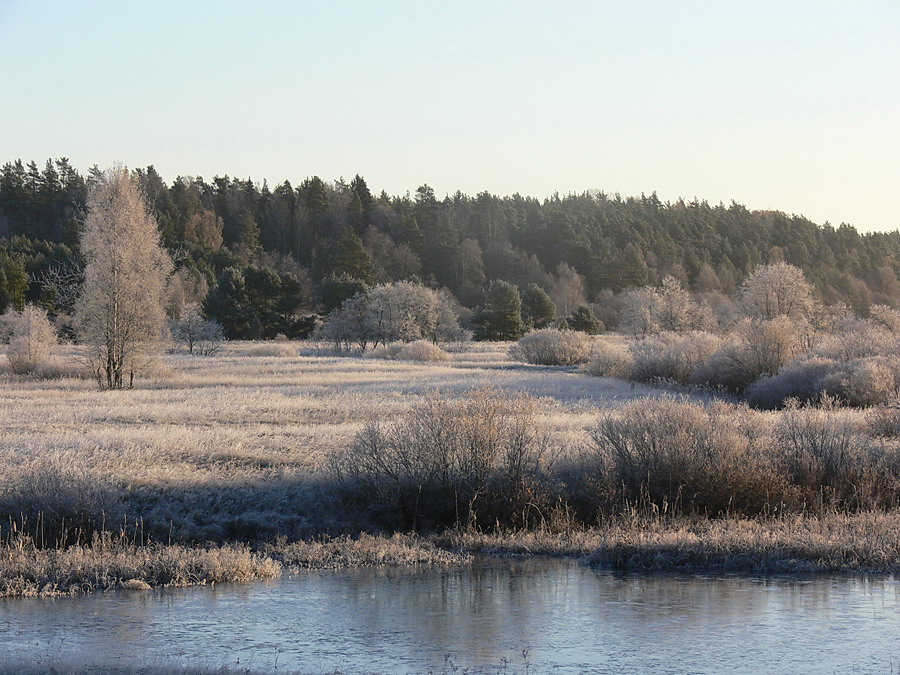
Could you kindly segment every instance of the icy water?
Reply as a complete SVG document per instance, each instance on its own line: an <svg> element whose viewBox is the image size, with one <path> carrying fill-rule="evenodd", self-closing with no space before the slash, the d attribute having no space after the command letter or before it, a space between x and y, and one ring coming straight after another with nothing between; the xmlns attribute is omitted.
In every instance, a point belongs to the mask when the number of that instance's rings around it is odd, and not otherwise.
<svg viewBox="0 0 900 675"><path fill-rule="evenodd" d="M900 582L878 578L773 578L617 575L568 560L491 560L466 568L393 569L303 573L268 583L109 593L71 599L0 600L0 662L11 669L17 663L89 670L91 666L229 668L238 671L326 673L460 673L887 673L900 672Z"/></svg>

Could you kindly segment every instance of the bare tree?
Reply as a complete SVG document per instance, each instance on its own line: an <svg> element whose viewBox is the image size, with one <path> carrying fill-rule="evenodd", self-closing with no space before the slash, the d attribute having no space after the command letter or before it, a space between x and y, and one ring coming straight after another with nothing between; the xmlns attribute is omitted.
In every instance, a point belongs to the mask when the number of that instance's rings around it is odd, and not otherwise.
<svg viewBox="0 0 900 675"><path fill-rule="evenodd" d="M637 338L645 338L660 331L660 327L657 318L659 313L660 295L657 289L650 287L642 287L635 289L630 289L624 292L621 299L622 304L619 313L619 326L620 330Z"/></svg>
<svg viewBox="0 0 900 675"><path fill-rule="evenodd" d="M171 259L161 245L157 223L148 211L135 179L123 167L114 167L104 173L90 191L87 204L87 214L81 239L81 249L86 261L83 291L76 304L76 323L81 341L90 347L89 359L100 386L115 389L132 386L136 371L162 350L166 283L172 268Z"/></svg>
<svg viewBox="0 0 900 675"><path fill-rule="evenodd" d="M700 308L693 299L688 291L683 288L681 282L672 276L665 276L657 293L656 314L656 322L663 331L684 332L702 327L702 320Z"/></svg>
<svg viewBox="0 0 900 675"><path fill-rule="evenodd" d="M49 356L51 350L57 343L56 331L48 319L46 311L33 305L26 305L22 312L17 316L17 320L14 326L7 354L11 369L15 372L21 374L33 373L43 365Z"/></svg>
<svg viewBox="0 0 900 675"><path fill-rule="evenodd" d="M393 342L410 342L423 339L433 342L466 341L471 335L460 327L458 317L460 307L451 294L444 290L436 291L410 281L401 281L377 286L346 301L340 307L329 314L326 325L318 332L318 338L333 342L341 348L346 349L355 344L365 351L371 342L372 347Z"/></svg>
<svg viewBox="0 0 900 675"><path fill-rule="evenodd" d="M556 277L553 281L549 293L557 309L557 317L562 318L570 316L576 308L586 303L584 284L582 276L573 268L565 263L561 263L556 269Z"/></svg>

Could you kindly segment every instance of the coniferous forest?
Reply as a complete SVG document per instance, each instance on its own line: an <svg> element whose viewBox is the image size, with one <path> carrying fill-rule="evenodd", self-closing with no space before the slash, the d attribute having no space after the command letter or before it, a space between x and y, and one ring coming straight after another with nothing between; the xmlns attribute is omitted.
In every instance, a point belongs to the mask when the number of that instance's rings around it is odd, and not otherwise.
<svg viewBox="0 0 900 675"><path fill-rule="evenodd" d="M502 280L533 294L542 288L554 300L558 316L568 316L590 302L609 328L617 321L609 309L622 289L658 283L669 275L697 293L732 293L758 264L783 260L802 269L826 304L843 303L865 317L871 304L900 305L900 232L860 233L850 225L816 224L803 217L776 211L753 211L738 203L713 205L701 200L662 202L654 193L633 198L594 192L538 199L520 195L438 195L426 184L405 195L388 195L359 176L330 182L313 175L295 185L286 180L274 185L253 179L178 177L169 182L151 166L135 170L146 200L159 225L162 240L176 264L172 293L176 304L198 302L221 323L230 338L302 337L312 329L314 315L326 313L360 290L381 283L413 278L432 288L448 288L463 306L477 312L491 281ZM68 315L73 299L69 290L83 267L78 245L88 188L102 174L96 166L82 174L64 158L43 163L10 161L0 169L0 311L36 302L53 314Z"/></svg>

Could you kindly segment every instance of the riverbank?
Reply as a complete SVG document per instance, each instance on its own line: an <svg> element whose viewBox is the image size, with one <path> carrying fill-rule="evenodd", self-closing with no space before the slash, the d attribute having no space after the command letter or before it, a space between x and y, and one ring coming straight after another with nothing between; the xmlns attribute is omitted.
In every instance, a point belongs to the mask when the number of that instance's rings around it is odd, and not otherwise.
<svg viewBox="0 0 900 675"><path fill-rule="evenodd" d="M790 574L900 574L900 512L848 515L832 514L775 519L670 520L641 518L617 519L601 527L562 532L537 531L490 534L457 530L429 536L405 535L343 537L269 544L254 551L240 544L200 547L125 544L110 537L98 537L90 544L57 549L38 549L24 540L0 544L0 597L61 596L122 589L145 590L159 586L182 586L272 579L284 572L297 573L312 570L370 567L470 564L476 556L543 556L580 558L590 565L639 572Z"/></svg>

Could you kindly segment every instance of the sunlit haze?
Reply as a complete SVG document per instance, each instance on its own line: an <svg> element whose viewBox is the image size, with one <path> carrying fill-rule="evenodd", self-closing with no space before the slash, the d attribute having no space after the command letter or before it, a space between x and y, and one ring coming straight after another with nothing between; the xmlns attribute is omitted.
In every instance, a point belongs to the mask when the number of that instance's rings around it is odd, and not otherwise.
<svg viewBox="0 0 900 675"><path fill-rule="evenodd" d="M178 175L226 175L295 182L314 173L328 180L362 174L372 189L400 195L428 182L440 196L454 191L545 196L594 189L630 196L656 191L662 200L698 198L804 215L819 223L851 223L862 231L900 228L896 195L900 180L900 4L896 0L756 2L710 0L687 2L282 2L35 2L0 0L0 58L3 64L3 94L0 98L0 162L65 156L80 170L121 161L134 168L153 164L169 182Z"/></svg>

